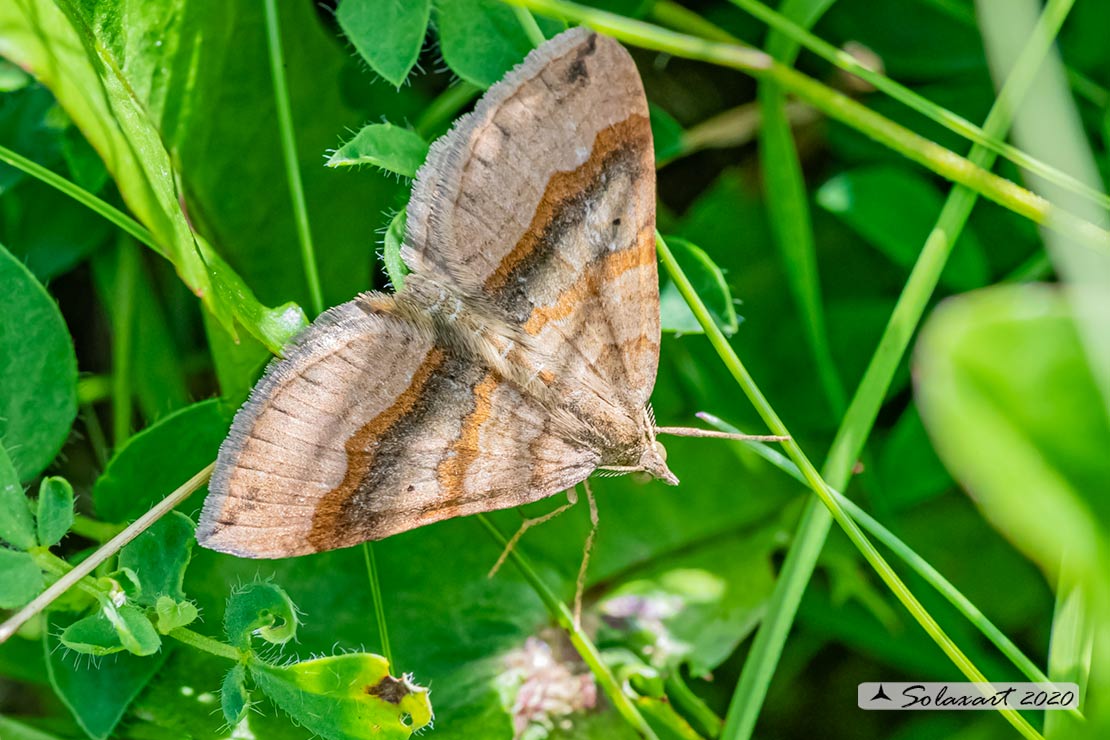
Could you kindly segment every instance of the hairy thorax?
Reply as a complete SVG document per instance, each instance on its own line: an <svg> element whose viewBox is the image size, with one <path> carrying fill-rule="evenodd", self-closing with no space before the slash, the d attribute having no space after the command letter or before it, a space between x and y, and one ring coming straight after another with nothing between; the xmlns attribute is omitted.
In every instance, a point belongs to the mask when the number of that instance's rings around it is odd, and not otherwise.
<svg viewBox="0 0 1110 740"><path fill-rule="evenodd" d="M625 466L636 465L646 445L650 444L647 416L643 408L629 408L621 392L598 375L574 376L561 367L559 361L537 348L529 335L506 317L504 311L477 292L470 293L459 288L457 282L414 273L408 276L404 288L394 296L398 313L432 337L447 352L465 357L491 370L525 394L537 400L550 410L554 429L567 440L599 452L602 465Z"/></svg>

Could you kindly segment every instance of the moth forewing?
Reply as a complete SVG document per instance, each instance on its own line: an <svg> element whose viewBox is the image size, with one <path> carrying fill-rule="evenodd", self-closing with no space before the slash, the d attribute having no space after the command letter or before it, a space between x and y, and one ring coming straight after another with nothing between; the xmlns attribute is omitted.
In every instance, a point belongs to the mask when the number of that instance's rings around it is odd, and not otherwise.
<svg viewBox="0 0 1110 740"><path fill-rule="evenodd" d="M202 545L250 557L281 557L358 544L446 518L521 505L572 487L602 466L628 466L676 483L659 452L643 411L655 381L660 339L658 281L654 245L655 209L654 158L647 104L635 65L619 43L584 29L571 29L537 48L434 145L416 179L409 205L403 257L413 270L399 294L366 294L324 313L265 375L239 414L221 450L197 535Z"/></svg>

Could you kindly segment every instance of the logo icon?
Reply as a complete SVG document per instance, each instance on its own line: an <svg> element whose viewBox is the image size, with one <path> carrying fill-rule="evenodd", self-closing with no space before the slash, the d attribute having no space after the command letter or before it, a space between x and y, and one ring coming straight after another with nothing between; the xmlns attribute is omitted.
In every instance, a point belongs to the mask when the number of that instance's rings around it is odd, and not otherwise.
<svg viewBox="0 0 1110 740"><path fill-rule="evenodd" d="M879 684L878 692L870 699L874 701L881 699L888 701L891 701L890 697L886 695L882 684Z"/></svg>

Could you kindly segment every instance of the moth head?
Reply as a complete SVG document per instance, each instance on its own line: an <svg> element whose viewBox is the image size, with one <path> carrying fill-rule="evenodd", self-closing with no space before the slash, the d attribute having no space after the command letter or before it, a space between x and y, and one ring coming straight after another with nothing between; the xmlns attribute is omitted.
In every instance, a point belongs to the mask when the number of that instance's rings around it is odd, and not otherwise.
<svg viewBox="0 0 1110 740"><path fill-rule="evenodd" d="M655 429L655 419L653 410L649 404L645 407L644 416L644 426L645 436L637 468L670 485L677 485L680 481L669 469L666 463L667 452L663 444L656 438Z"/></svg>
<svg viewBox="0 0 1110 740"><path fill-rule="evenodd" d="M676 485L680 482L666 464L666 449L658 440L652 437L649 444L644 447L639 462L639 468L656 478L670 485Z"/></svg>

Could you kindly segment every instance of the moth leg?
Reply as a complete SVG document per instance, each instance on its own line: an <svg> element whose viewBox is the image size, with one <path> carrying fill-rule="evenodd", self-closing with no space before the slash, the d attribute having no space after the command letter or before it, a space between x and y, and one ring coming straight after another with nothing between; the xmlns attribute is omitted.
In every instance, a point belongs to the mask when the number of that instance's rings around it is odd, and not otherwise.
<svg viewBox="0 0 1110 740"><path fill-rule="evenodd" d="M591 528L585 542L583 550L583 556L576 582L573 617L575 627L581 629L581 609L587 571L591 553L597 535L599 520L596 501L587 478L582 482L588 504L591 523Z"/></svg>
<svg viewBox="0 0 1110 740"><path fill-rule="evenodd" d="M506 544L501 554L486 577L491 578L496 574L525 532L532 527L546 522L563 513L578 503L576 487L572 487L566 491L567 503L542 516L533 518L526 518L517 531Z"/></svg>

